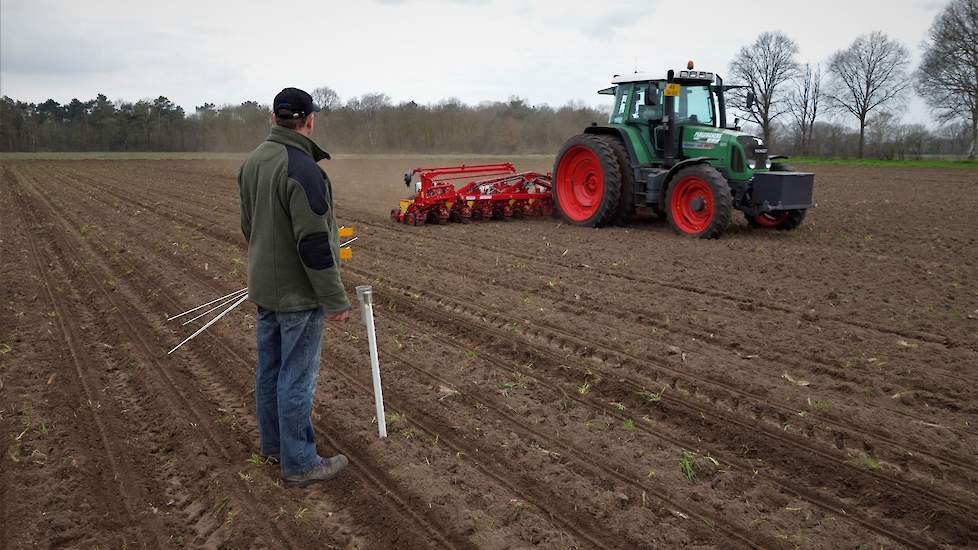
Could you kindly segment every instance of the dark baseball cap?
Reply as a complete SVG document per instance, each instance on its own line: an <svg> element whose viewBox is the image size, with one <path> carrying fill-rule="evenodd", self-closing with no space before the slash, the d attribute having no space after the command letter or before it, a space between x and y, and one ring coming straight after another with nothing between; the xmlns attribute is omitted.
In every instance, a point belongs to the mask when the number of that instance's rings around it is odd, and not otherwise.
<svg viewBox="0 0 978 550"><path fill-rule="evenodd" d="M319 112L320 108L314 104L313 99L310 94L300 89L292 87L288 87L279 92L274 98L273 109L275 116L281 119L296 119L303 118L314 112Z"/></svg>

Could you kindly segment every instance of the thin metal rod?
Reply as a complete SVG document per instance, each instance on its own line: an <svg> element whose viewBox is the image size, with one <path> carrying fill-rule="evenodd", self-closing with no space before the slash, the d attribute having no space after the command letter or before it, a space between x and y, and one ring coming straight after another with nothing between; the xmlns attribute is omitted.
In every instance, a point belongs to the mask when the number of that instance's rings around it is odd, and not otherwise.
<svg viewBox="0 0 978 550"><path fill-rule="evenodd" d="M181 326L185 326L225 306L238 299L241 295L237 295L224 301L215 306L208 310L184 322L183 322Z"/></svg>
<svg viewBox="0 0 978 550"><path fill-rule="evenodd" d="M373 294L372 287L367 284L356 287L357 296L361 306L362 320L367 329L368 335L368 343L375 400L376 416L378 423L379 436L382 440L387 437L386 417L384 408L375 327L373 313Z"/></svg>
<svg viewBox="0 0 978 550"><path fill-rule="evenodd" d="M340 247L345 247L357 240L359 239L359 236L356 236L352 238L344 243L341 244Z"/></svg>
<svg viewBox="0 0 978 550"><path fill-rule="evenodd" d="M203 308L220 301L247 291L247 287L236 291L208 302L195 307L177 315L167 318L167 322L173 320Z"/></svg>
<svg viewBox="0 0 978 550"><path fill-rule="evenodd" d="M166 355L170 355L182 346L203 332L213 324L248 299L247 294L240 298L230 306L214 318L212 319L191 335L171 350Z"/></svg>

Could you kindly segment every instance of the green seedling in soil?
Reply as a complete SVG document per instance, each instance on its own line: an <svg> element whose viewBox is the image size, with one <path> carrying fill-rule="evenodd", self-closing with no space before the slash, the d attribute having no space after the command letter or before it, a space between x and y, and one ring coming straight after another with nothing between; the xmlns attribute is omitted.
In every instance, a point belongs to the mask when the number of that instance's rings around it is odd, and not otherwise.
<svg viewBox="0 0 978 550"><path fill-rule="evenodd" d="M554 288L556 285L556 281L553 279L548 279L548 281L547 283L549 287Z"/></svg>
<svg viewBox="0 0 978 550"><path fill-rule="evenodd" d="M308 512L308 508L303 507L303 508L298 509L294 515L294 520L298 521L302 520L307 512Z"/></svg>
<svg viewBox="0 0 978 550"><path fill-rule="evenodd" d="M818 411L827 409L831 407L831 402L827 400L823 400L813 399L810 396L807 400L807 403L810 409Z"/></svg>
<svg viewBox="0 0 978 550"><path fill-rule="evenodd" d="M634 430L635 426L634 420L632 419L626 419L623 425L626 430Z"/></svg>
<svg viewBox="0 0 978 550"><path fill-rule="evenodd" d="M253 453L247 461L249 464L256 465L264 465L269 464L269 459L265 458L258 454Z"/></svg>
<svg viewBox="0 0 978 550"><path fill-rule="evenodd" d="M404 438L409 440L418 438L420 436L420 432L419 432L413 428L408 428L401 431L400 433Z"/></svg>
<svg viewBox="0 0 978 550"><path fill-rule="evenodd" d="M613 406L616 410L620 411L624 411L626 408L624 404L620 402L610 402L609 404Z"/></svg>
<svg viewBox="0 0 978 550"><path fill-rule="evenodd" d="M385 416L387 426L390 426L403 420L403 415L399 413L395 412L391 412Z"/></svg>
<svg viewBox="0 0 978 550"><path fill-rule="evenodd" d="M84 224L80 227L79 232L82 236L86 236L90 231L91 230L91 226L87 224Z"/></svg>
<svg viewBox="0 0 978 550"><path fill-rule="evenodd" d="M665 389L664 387L661 391L657 392L653 392L648 390L644 390L637 393L644 400L649 403L653 403L653 404L661 402Z"/></svg>
<svg viewBox="0 0 978 550"><path fill-rule="evenodd" d="M869 455L865 455L860 459L855 460L858 465L870 471L876 472L881 471L881 464L873 457Z"/></svg>
<svg viewBox="0 0 978 550"><path fill-rule="evenodd" d="M577 388L578 393L582 395L586 395L591 390L591 386L590 383L585 381L584 383L580 384Z"/></svg>
<svg viewBox="0 0 978 550"><path fill-rule="evenodd" d="M215 504L211 509L211 513L216 516L223 513L230 503L230 497L225 497Z"/></svg>
<svg viewBox="0 0 978 550"><path fill-rule="evenodd" d="M691 483L695 481L694 462L694 454L688 451L683 450L679 461L683 475Z"/></svg>
<svg viewBox="0 0 978 550"><path fill-rule="evenodd" d="M4 343L0 343L0 354L4 354L8 353L12 351L12 347L8 344Z"/></svg>
<svg viewBox="0 0 978 550"><path fill-rule="evenodd" d="M250 484L253 480L253 475L250 473L238 471L239 478L246 482Z"/></svg>
<svg viewBox="0 0 978 550"><path fill-rule="evenodd" d="M228 511L226 515L225 523L229 525L233 523L236 516L236 512L232 511Z"/></svg>
<svg viewBox="0 0 978 550"><path fill-rule="evenodd" d="M469 359L473 359L477 357L477 352L474 350L468 350L465 352L465 356Z"/></svg>
<svg viewBox="0 0 978 550"><path fill-rule="evenodd" d="M50 430L50 429L46 424L44 421L41 421L37 430L39 434L43 435L47 434Z"/></svg>

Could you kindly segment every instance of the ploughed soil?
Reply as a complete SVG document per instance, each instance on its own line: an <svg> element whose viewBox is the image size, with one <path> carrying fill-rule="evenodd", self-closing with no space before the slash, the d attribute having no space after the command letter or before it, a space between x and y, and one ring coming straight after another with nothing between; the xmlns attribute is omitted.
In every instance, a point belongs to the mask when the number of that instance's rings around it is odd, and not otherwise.
<svg viewBox="0 0 978 550"><path fill-rule="evenodd" d="M751 230L740 216L720 241L680 239L651 214L626 228L583 229L547 219L416 227L393 224L387 214L406 193L400 177L406 169L474 159L350 158L323 163L334 183L339 219L361 235L342 274L347 285L373 284L389 438L377 439L365 330L357 320L327 326L314 420L321 454L346 453L352 464L335 482L299 490L282 488L278 467L260 463L253 403L255 306L248 304L169 358L165 352L193 330L165 317L244 286L247 258L239 228L236 163L223 161L3 161L0 165L0 539L1 547L502 548L965 548L978 542L978 176L976 172L825 167L817 169L817 207L794 233ZM528 158L519 167L547 171L550 159Z"/></svg>

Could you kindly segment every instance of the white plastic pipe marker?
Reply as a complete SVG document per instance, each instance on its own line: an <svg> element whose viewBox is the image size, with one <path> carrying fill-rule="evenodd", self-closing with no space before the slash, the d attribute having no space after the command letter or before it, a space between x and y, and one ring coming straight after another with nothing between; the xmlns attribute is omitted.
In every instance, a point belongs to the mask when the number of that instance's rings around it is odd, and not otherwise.
<svg viewBox="0 0 978 550"><path fill-rule="evenodd" d="M387 438L386 421L383 400L375 327L373 313L373 306L372 287L368 285L356 286L357 296L361 306L362 320L368 331L368 341L370 357L377 418L379 433L380 439Z"/></svg>

